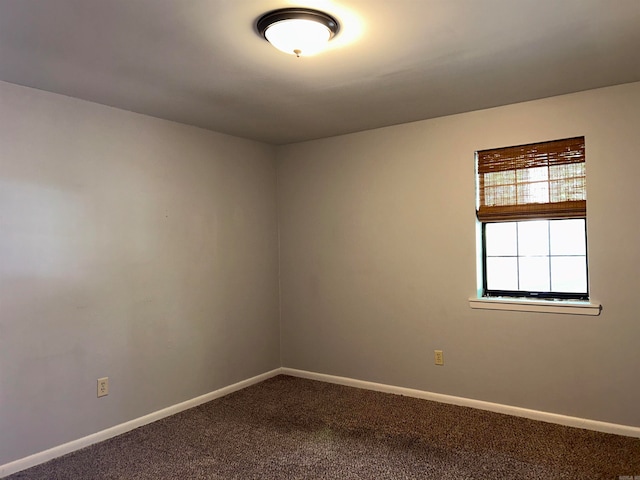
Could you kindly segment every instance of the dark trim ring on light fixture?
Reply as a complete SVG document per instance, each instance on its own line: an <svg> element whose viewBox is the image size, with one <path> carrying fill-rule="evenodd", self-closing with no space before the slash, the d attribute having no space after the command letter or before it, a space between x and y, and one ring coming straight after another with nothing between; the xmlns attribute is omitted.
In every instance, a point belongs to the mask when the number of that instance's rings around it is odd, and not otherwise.
<svg viewBox="0 0 640 480"><path fill-rule="evenodd" d="M338 32L340 27L336 19L326 13L316 10L304 8L283 8L266 13L258 19L256 26L259 34L266 39L265 32L270 26L280 21L295 19L311 20L326 26L330 32L330 38L333 38Z"/></svg>

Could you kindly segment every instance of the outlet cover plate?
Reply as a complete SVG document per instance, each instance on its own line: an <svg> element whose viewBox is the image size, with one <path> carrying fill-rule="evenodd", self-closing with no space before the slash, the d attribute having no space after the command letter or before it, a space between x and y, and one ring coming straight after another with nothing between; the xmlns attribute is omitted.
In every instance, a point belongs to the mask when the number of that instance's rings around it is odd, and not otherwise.
<svg viewBox="0 0 640 480"><path fill-rule="evenodd" d="M109 392L109 388L108 377L102 377L97 380L97 395L98 399L100 397L107 396Z"/></svg>

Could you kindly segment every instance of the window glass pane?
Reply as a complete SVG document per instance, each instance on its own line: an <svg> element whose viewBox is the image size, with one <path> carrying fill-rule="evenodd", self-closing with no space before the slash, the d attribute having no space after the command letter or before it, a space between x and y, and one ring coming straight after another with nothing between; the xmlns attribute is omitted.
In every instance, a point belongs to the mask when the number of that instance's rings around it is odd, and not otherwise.
<svg viewBox="0 0 640 480"><path fill-rule="evenodd" d="M586 259L585 255L577 257L551 257L551 283L553 291L559 292L576 293L587 293L587 282Z"/></svg>
<svg viewBox="0 0 640 480"><path fill-rule="evenodd" d="M507 186L485 187L484 192L484 201L485 205L490 206L510 205L515 203L515 196L516 190L514 185L509 185Z"/></svg>
<svg viewBox="0 0 640 480"><path fill-rule="evenodd" d="M513 256L517 255L517 247L516 222L506 222L504 223L488 223L485 227L486 256Z"/></svg>
<svg viewBox="0 0 640 480"><path fill-rule="evenodd" d="M517 170L517 174L518 182L534 182L547 181L548 179L549 171L547 165L542 167L537 167L522 169Z"/></svg>
<svg viewBox="0 0 640 480"><path fill-rule="evenodd" d="M549 254L549 239L548 220L543 220L539 221L533 221L517 222L518 226L518 250L520 256L536 256Z"/></svg>
<svg viewBox="0 0 640 480"><path fill-rule="evenodd" d="M549 261L548 257L530 257L522 258L519 258L519 279L520 289L524 291L539 291L546 292L550 291Z"/></svg>
<svg viewBox="0 0 640 480"><path fill-rule="evenodd" d="M484 187L492 186L514 184L516 176L514 170L505 170L507 171L502 171L487 173L483 175L484 183Z"/></svg>
<svg viewBox="0 0 640 480"><path fill-rule="evenodd" d="M518 193L517 197L518 204L543 203L549 203L549 184L546 182L539 182L518 184Z"/></svg>
<svg viewBox="0 0 640 480"><path fill-rule="evenodd" d="M551 202L574 201L581 200L585 200L584 190L585 191L585 178L571 178L569 179L565 179L553 181L550 182L550 196Z"/></svg>
<svg viewBox="0 0 640 480"><path fill-rule="evenodd" d="M554 165L549 167L550 180L553 180L576 177L585 177L585 163L574 163L572 164Z"/></svg>
<svg viewBox="0 0 640 480"><path fill-rule="evenodd" d="M586 243L585 220L581 219L571 219L569 220L556 220L550 222L550 251L551 255L586 255Z"/></svg>
<svg viewBox="0 0 640 480"><path fill-rule="evenodd" d="M487 280L487 288L490 290L518 290L517 271L517 257L493 257L486 259L487 271L486 270Z"/></svg>

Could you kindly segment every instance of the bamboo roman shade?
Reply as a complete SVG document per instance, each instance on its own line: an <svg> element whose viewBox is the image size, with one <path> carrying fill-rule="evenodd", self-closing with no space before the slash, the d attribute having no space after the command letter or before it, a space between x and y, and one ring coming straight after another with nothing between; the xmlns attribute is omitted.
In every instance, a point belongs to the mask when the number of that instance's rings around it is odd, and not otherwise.
<svg viewBox="0 0 640 480"><path fill-rule="evenodd" d="M477 152L478 207L477 212L478 219L483 222L533 219L540 218L586 218L585 147L584 136L568 139L518 146L487 150Z"/></svg>

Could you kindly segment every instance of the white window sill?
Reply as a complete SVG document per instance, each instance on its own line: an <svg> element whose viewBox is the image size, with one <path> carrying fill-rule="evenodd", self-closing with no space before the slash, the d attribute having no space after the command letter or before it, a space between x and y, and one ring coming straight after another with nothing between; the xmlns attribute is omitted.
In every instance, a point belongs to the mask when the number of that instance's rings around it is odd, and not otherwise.
<svg viewBox="0 0 640 480"><path fill-rule="evenodd" d="M585 301L543 300L536 300L492 297L490 298L469 298L469 306L474 309L503 310L511 311L532 312L598 316L602 308L600 304L592 303Z"/></svg>

